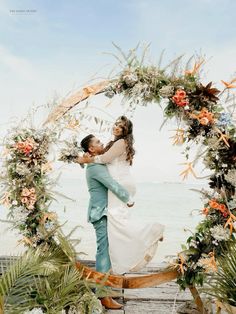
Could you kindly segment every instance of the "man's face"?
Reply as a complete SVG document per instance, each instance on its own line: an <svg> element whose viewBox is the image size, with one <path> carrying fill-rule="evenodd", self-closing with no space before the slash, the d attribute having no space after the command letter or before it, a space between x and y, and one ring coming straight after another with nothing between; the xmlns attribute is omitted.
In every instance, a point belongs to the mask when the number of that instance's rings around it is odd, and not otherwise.
<svg viewBox="0 0 236 314"><path fill-rule="evenodd" d="M89 152L93 155L98 155L102 154L104 150L104 146L98 138L94 137L91 140L89 147Z"/></svg>

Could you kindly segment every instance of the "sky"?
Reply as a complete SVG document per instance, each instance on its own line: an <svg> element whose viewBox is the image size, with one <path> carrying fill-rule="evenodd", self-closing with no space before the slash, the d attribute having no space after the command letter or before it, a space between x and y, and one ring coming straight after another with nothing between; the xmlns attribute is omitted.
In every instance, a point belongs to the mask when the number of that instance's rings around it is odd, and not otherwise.
<svg viewBox="0 0 236 314"><path fill-rule="evenodd" d="M195 54L207 56L202 77L202 82L212 81L221 89L220 80L228 80L234 76L236 69L236 0L129 0L109 0L71 1L61 0L53 1L39 0L35 1L23 0L0 0L0 105L1 111L0 120L1 134L6 133L12 119L22 119L31 107L49 103L56 95L60 100L72 90L77 90L95 77L105 78L115 65L115 59L105 52L117 52L111 42L116 42L125 52L134 47L139 42L143 44L151 43L149 56L153 63L157 62L162 51L165 50L164 64L183 53L187 59ZM173 147L170 139L176 126L172 122L159 131L163 118L161 108L156 104L151 104L147 107L139 107L133 118L134 125L135 145L137 152L133 168L133 173L137 181L166 181L181 182L179 175L182 169L184 160L181 147ZM107 110L114 118L121 113L120 99L116 99ZM104 105L107 101L106 97L93 100L96 106ZM202 167L201 163L196 170L201 175ZM196 182L195 178L189 178L187 182Z"/></svg>

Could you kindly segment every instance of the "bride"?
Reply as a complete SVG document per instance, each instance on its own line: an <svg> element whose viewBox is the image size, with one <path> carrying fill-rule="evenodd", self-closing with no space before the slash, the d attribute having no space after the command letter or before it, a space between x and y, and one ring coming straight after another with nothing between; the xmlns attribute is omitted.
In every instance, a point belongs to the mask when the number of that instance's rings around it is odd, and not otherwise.
<svg viewBox="0 0 236 314"><path fill-rule="evenodd" d="M112 271L117 274L121 274L133 271L137 271L145 266L154 256L158 245L158 241L163 241L163 236L164 226L156 222L150 223L145 223L133 219L132 216L133 207L129 207L115 196L111 191L108 191L107 230L108 230L109 250L110 258L112 266ZM113 132L114 140L109 142L105 148L105 152L101 155L93 157L84 156L83 162L88 163L92 162L106 164L111 175L118 183L128 190L129 194L135 196L135 185L132 177L130 171L135 153L133 146L133 126L131 121L125 116L121 116L116 121L113 127Z"/></svg>

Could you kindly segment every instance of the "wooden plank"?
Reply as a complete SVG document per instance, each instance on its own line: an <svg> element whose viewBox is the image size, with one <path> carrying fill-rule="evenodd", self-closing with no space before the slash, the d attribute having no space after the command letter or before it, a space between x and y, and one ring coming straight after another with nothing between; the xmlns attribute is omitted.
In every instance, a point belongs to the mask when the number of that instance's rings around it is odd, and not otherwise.
<svg viewBox="0 0 236 314"><path fill-rule="evenodd" d="M106 310L105 313L108 314L124 314L125 313L124 310Z"/></svg>
<svg viewBox="0 0 236 314"><path fill-rule="evenodd" d="M153 288L137 289L127 290L126 288L124 291L124 299L127 300L137 300L135 299L142 300L172 300L176 299L178 301L185 301L192 300L192 296L188 289L185 291L181 291L180 292L179 287L176 283L172 282L169 282Z"/></svg>
<svg viewBox="0 0 236 314"><path fill-rule="evenodd" d="M179 302L174 303L174 301L139 301L135 300L137 301L128 301L125 306L125 314L165 314L170 313L168 314L173 314L177 313L177 308L183 303ZM194 311L193 314L195 314Z"/></svg>

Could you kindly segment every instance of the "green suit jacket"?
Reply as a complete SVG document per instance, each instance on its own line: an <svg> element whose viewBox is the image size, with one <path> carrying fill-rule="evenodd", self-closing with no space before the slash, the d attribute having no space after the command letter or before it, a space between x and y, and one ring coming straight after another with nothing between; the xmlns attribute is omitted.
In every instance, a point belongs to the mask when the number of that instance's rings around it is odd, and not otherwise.
<svg viewBox="0 0 236 314"><path fill-rule="evenodd" d="M112 191L119 199L126 203L128 202L129 198L129 194L127 190L123 188L120 184L113 179L109 173L106 165L93 163L87 165L86 170L86 176L88 188L90 194L90 198L88 212L88 221L92 223L98 221L102 216L106 215L107 208L108 194L108 189Z"/></svg>

